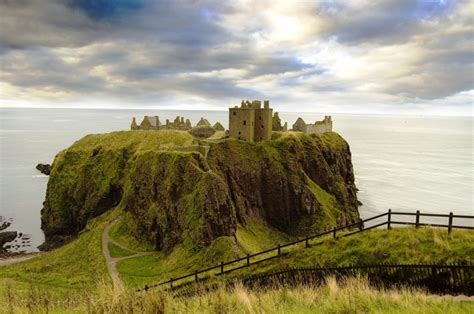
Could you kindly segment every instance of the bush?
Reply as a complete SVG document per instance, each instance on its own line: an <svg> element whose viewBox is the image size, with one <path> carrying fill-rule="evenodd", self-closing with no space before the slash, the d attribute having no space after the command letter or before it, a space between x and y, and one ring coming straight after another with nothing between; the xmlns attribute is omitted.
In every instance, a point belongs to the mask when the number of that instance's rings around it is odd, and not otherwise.
<svg viewBox="0 0 474 314"><path fill-rule="evenodd" d="M188 132L193 136L199 138L208 138L215 134L216 131L211 127L209 126L200 126L192 129Z"/></svg>

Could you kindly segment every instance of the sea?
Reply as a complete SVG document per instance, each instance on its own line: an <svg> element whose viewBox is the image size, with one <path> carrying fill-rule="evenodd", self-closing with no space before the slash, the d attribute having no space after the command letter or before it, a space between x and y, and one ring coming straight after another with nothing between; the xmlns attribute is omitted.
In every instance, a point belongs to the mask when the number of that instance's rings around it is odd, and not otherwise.
<svg viewBox="0 0 474 314"><path fill-rule="evenodd" d="M473 151L473 117L452 117L383 115L333 114L333 130L342 135L350 145L359 200L364 204L358 209L362 218L367 218L390 210L397 211L446 214L450 212L461 215L474 215L473 202L473 174L474 170ZM172 120L178 115L189 118L194 125L203 116L213 123L220 121L227 128L228 111L200 111L109 109L18 109L0 108L0 218L12 224L5 230L15 230L23 235L14 243L17 251L34 251L45 240L41 228L40 213L45 196L48 178L34 168L39 163L52 163L56 154L87 134L124 130L128 130L133 116L140 122L144 115L160 116L161 121ZM323 119L325 113L304 113L280 112L280 118L290 126L301 116L308 123ZM437 223L447 223L447 218L422 217L422 222ZM454 224L474 226L473 221L455 218Z"/></svg>

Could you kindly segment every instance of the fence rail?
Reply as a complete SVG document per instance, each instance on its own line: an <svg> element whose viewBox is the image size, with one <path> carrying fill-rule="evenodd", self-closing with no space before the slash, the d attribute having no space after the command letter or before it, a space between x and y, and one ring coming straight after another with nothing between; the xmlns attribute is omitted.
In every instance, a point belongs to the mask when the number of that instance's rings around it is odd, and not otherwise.
<svg viewBox="0 0 474 314"><path fill-rule="evenodd" d="M305 247L310 247L310 241L327 235L332 234L333 238L337 238L337 232L344 230L350 230L351 232L343 234L344 237L349 236L375 228L387 225L387 229L391 229L393 225L412 225L418 228L420 226L429 226L447 228L449 234L454 229L470 229L474 230L474 227L469 226L453 225L454 218L470 219L474 220L474 216L464 215L455 215L451 212L448 214L443 214L421 213L419 210L414 213L408 212L394 212L389 209L388 212L381 214L353 223L342 226L337 226L327 231L309 236L281 245L279 244L275 247L251 254L247 254L246 256L225 262L223 260L220 264L213 266L174 278L168 280L154 285L146 286L138 291L160 286L168 285L171 289L175 283L184 279L192 279L194 283L206 279L198 276L202 274L217 270L219 272L212 274L218 276L224 274L268 260L282 256L282 249L304 243ZM424 223L420 222L420 217L433 217L448 218L447 224L431 223ZM399 221L393 220L393 216L415 216L415 222ZM387 217L386 221L367 227L363 226L368 222L383 217ZM252 260L253 258L267 254L274 252L274 255L262 259ZM231 265L235 267L228 269L225 268ZM245 261L245 264L240 263Z"/></svg>
<svg viewBox="0 0 474 314"><path fill-rule="evenodd" d="M425 289L432 293L463 294L469 296L474 295L474 265L434 265L418 264L414 265L406 264L401 265L381 264L379 265L370 265L339 267L317 268L290 268L275 272L271 272L240 278L233 279L225 282L224 287L231 287L238 283L250 288L293 286L298 285L317 286L325 282L327 278L332 276L339 280L349 277L355 277L360 276L367 279L372 286L387 288L404 285ZM170 289L176 296L188 296L200 292L206 292L214 290L223 284L215 283L197 287L191 283Z"/></svg>

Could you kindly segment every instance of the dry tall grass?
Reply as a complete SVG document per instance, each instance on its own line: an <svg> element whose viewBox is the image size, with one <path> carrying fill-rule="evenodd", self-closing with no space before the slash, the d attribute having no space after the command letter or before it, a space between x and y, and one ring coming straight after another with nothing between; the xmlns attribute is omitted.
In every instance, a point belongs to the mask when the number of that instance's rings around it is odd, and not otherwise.
<svg viewBox="0 0 474 314"><path fill-rule="evenodd" d="M405 288L380 291L370 287L364 278L350 278L342 282L338 282L333 278L328 278L323 286L316 287L298 286L293 288L275 287L263 290L249 290L240 284L228 289L221 287L214 292L202 294L187 298L183 297L178 298L159 290L144 292L127 291L117 300L113 300L112 293L109 285L104 285L98 294L93 295L85 293L82 297L60 301L56 301L48 292L33 288L27 298L16 298L7 287L4 291L4 298L6 302L2 305L0 312L11 313L152 313L441 313L474 313L474 302L462 302L451 300L442 300L433 297L420 290Z"/></svg>

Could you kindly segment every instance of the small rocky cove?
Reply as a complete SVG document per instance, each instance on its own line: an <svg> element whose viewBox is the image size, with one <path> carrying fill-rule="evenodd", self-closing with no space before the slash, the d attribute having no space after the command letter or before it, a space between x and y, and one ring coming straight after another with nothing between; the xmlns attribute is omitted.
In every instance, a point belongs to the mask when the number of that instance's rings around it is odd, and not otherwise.
<svg viewBox="0 0 474 314"><path fill-rule="evenodd" d="M20 233L16 231L11 230L7 230L11 225L13 219L7 219L4 217L0 216L0 257L6 257L18 255L24 253L31 248L30 241L30 236L26 234Z"/></svg>

